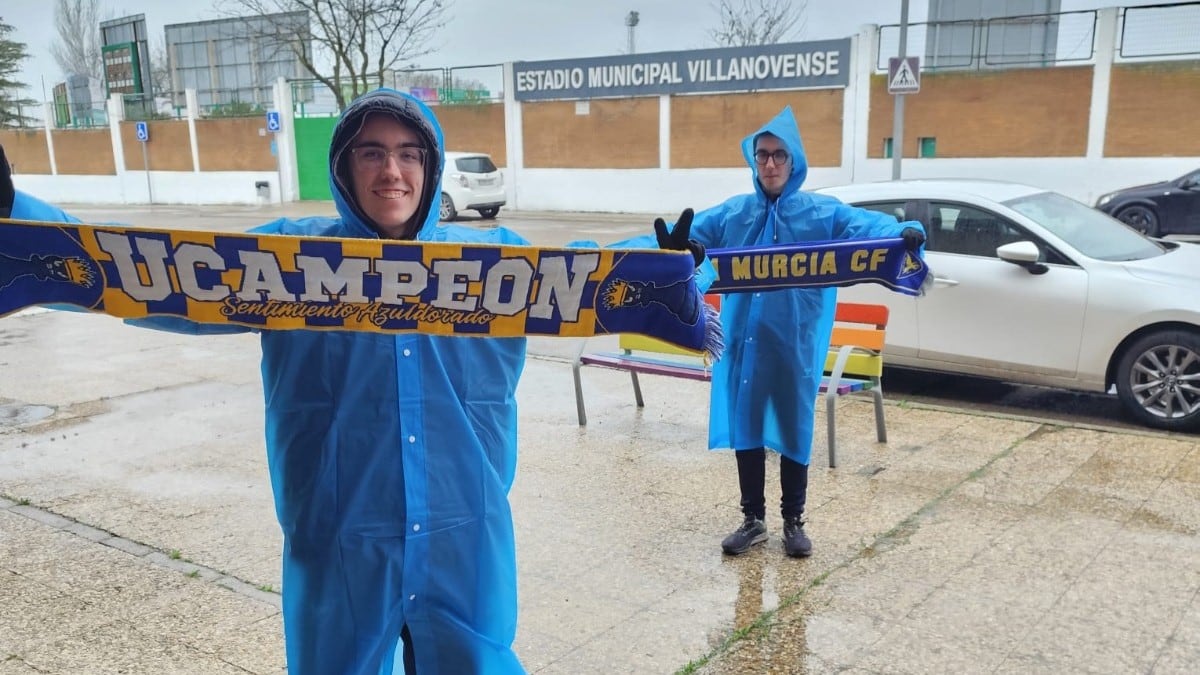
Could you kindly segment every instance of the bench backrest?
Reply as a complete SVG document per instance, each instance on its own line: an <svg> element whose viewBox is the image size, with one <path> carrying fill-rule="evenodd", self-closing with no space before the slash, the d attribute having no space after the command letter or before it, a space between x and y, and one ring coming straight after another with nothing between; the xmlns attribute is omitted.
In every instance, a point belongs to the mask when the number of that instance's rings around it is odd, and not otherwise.
<svg viewBox="0 0 1200 675"><path fill-rule="evenodd" d="M836 359L837 352L843 345L851 345L869 350L874 353L857 352L850 355L843 372L847 375L863 377L878 377L882 375L883 360L881 355L884 345L889 311L886 305L840 302L836 306L834 327L831 334L830 351L825 364L826 372L832 370Z"/></svg>
<svg viewBox="0 0 1200 675"><path fill-rule="evenodd" d="M834 326L831 334L830 351L825 364L825 372L832 371L838 349L847 344L871 350L874 354L858 352L851 355L844 368L844 374L866 378L882 376L882 354L889 311L886 305L840 302L836 305ZM702 352L685 349L657 339L635 334L620 334L618 347L625 352L648 352L702 358ZM704 298L709 303L719 310L721 295L709 294Z"/></svg>

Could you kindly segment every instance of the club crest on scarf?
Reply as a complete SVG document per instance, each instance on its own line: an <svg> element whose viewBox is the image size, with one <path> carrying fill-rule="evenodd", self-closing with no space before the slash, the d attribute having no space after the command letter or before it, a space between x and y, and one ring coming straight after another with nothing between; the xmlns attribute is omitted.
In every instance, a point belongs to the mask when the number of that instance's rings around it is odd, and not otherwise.
<svg viewBox="0 0 1200 675"><path fill-rule="evenodd" d="M700 316L700 300L690 290L688 280L682 280L663 286L653 283L647 283L622 279L613 279L606 283L603 293L603 307L609 311L632 307L647 307L653 303L660 305L688 325L694 325Z"/></svg>
<svg viewBox="0 0 1200 675"><path fill-rule="evenodd" d="M14 309L5 307L7 299L34 292L42 298L42 303L65 303L89 306L98 301L103 289L101 269L73 235L70 227L47 226L36 228L37 235L23 228L8 232L5 225L5 231L0 234L0 316Z"/></svg>
<svg viewBox="0 0 1200 675"><path fill-rule="evenodd" d="M89 289L95 282L92 264L79 257L65 257L57 255L41 256L35 255L28 259L14 258L0 253L0 289L7 287L21 277L29 276L39 281L49 280L70 283Z"/></svg>

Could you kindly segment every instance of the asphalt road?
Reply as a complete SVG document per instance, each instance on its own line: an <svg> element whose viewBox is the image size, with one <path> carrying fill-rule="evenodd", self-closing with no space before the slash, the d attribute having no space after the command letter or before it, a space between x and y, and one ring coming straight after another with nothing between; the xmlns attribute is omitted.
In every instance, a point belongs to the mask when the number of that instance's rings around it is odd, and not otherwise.
<svg viewBox="0 0 1200 675"><path fill-rule="evenodd" d="M1115 396L1075 392L1006 383L971 377L926 373L889 368L884 375L885 392L889 399L953 408L960 408L1060 422L1065 424L1134 429L1143 428L1125 416ZM166 227L226 231L241 231L276 218L334 214L332 204L327 202L303 202L282 206L241 207L139 206L101 207L81 205L65 207L67 211L88 222L115 222L144 227ZM463 213L458 224L471 227L487 228L503 225L520 233L536 245L561 246L578 240L594 241L602 245L653 231L652 222L657 215L672 220L675 214L614 214L519 212L502 210L496 220L484 220L472 212ZM560 339L531 340L530 353L534 357L569 360L576 349Z"/></svg>
<svg viewBox="0 0 1200 675"><path fill-rule="evenodd" d="M892 400L919 402L926 404L1057 421L1065 424L1130 429L1142 429L1146 428L1127 417L1115 395L1070 391L1010 383L980 378L885 367L883 379L886 396Z"/></svg>

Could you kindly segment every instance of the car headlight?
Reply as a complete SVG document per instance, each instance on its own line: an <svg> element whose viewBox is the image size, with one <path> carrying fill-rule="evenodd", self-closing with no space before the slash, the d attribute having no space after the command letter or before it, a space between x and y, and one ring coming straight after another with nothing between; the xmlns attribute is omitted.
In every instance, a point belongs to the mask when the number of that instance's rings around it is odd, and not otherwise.
<svg viewBox="0 0 1200 675"><path fill-rule="evenodd" d="M1105 205L1113 199L1114 195L1110 193L1111 194L1106 194L1101 196L1097 202L1097 206L1100 207Z"/></svg>

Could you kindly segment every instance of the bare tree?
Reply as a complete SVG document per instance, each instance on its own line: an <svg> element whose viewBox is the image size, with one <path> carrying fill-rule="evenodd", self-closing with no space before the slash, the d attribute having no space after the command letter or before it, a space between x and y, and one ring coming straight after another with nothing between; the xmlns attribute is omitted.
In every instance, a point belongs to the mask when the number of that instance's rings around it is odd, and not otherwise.
<svg viewBox="0 0 1200 675"><path fill-rule="evenodd" d="M716 45L724 47L773 44L796 38L803 33L806 21L805 14L808 0L720 0L714 7L720 17L718 27L708 32Z"/></svg>
<svg viewBox="0 0 1200 675"><path fill-rule="evenodd" d="M170 66L166 47L165 36L159 35L150 51L150 74L152 86L152 91L158 94L164 94L174 92L171 80Z"/></svg>
<svg viewBox="0 0 1200 675"><path fill-rule="evenodd" d="M271 20L248 23L253 36L288 45L303 66L333 93L340 108L349 100L387 81L391 70L435 49L430 44L435 34L446 25L452 0L221 0L219 8L227 16L281 17L278 21ZM282 17L293 12L307 12L311 22L309 39L315 47L311 52L295 32L295 25Z"/></svg>
<svg viewBox="0 0 1200 675"><path fill-rule="evenodd" d="M102 62L99 23L103 20L100 0L56 0L54 12L54 23L59 38L50 47L51 54L64 75L86 75L98 79L102 78Z"/></svg>

